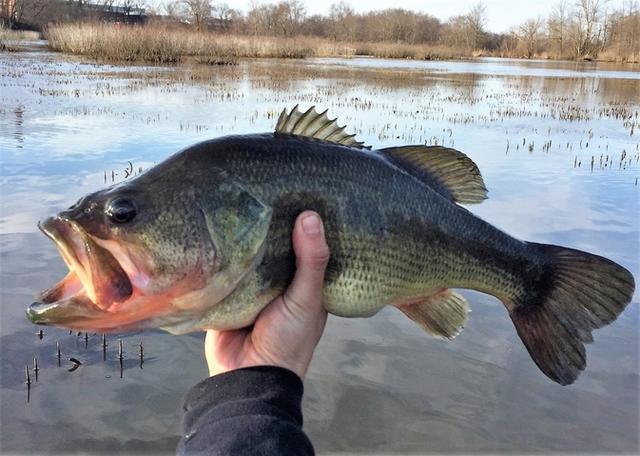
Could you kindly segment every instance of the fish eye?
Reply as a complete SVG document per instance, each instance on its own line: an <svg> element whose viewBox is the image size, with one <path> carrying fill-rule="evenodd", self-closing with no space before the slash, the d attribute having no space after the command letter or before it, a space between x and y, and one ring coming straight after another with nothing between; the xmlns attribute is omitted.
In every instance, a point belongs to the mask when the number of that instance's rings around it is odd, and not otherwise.
<svg viewBox="0 0 640 456"><path fill-rule="evenodd" d="M106 214L114 223L121 224L127 223L134 219L137 213L136 207L131 200L124 198L117 198L109 203L105 212Z"/></svg>

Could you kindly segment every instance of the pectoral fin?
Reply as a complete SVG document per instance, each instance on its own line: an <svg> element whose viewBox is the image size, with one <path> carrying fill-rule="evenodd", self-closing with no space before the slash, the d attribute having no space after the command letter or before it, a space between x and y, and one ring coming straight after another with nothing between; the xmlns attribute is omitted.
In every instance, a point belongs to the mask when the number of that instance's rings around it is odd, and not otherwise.
<svg viewBox="0 0 640 456"><path fill-rule="evenodd" d="M467 320L470 309L465 299L460 295L448 289L444 289L436 294L395 304L395 306L411 319L417 323L427 332L435 337L451 339L455 338L462 330Z"/></svg>

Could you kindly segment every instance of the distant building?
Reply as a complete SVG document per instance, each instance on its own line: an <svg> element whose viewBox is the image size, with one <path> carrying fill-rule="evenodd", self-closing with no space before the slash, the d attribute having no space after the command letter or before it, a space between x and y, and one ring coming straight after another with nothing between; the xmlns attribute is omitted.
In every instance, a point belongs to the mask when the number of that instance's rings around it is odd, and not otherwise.
<svg viewBox="0 0 640 456"><path fill-rule="evenodd" d="M21 5L20 0L0 0L0 24L13 28L44 28L48 23L76 21L97 21L127 24L141 24L146 22L148 17L145 9L140 6L142 2L134 2L130 0L95 0L103 3L89 3L85 0L56 0L24 1Z"/></svg>
<svg viewBox="0 0 640 456"><path fill-rule="evenodd" d="M106 4L95 4L87 3L82 5L83 10L84 9L87 16L91 16L103 21L131 24L141 24L146 22L147 18L147 14L144 8L136 6Z"/></svg>

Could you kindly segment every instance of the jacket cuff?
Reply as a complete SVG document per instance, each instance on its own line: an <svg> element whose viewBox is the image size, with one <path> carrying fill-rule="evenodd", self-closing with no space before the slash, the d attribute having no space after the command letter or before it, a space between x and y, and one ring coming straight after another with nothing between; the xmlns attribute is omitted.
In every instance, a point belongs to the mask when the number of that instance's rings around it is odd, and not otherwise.
<svg viewBox="0 0 640 456"><path fill-rule="evenodd" d="M185 429L189 430L202 416L215 408L217 417L224 418L241 415L246 415L258 412L264 413L267 407L273 414L302 427L301 401L303 394L303 383L299 376L289 369L275 366L254 366L230 371L207 378L193 387L189 392L186 398L184 407L185 411L184 423ZM258 406L261 410L252 410Z"/></svg>

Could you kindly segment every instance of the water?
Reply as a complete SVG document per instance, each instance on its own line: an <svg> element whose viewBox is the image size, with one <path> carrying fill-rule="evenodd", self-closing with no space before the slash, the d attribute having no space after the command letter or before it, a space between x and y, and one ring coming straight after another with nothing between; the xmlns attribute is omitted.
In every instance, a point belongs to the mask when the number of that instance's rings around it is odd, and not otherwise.
<svg viewBox="0 0 640 456"><path fill-rule="evenodd" d="M42 340L23 314L35 294L61 278L66 269L53 244L37 231L35 222L75 202L79 196L125 177L125 168L146 169L182 147L223 134L270 131L282 107L317 105L326 108L361 139L376 147L425 142L453 146L469 154L482 170L491 199L469 209L518 238L565 245L602 254L630 269L639 279L639 142L640 81L638 67L503 60L428 63L363 59L247 62L235 67L157 67L100 65L34 48L27 52L0 55L0 151L2 159L0 214L1 319L0 449L12 452L172 452L179 437L182 400L188 388L206 376L201 334L176 337L156 331L109 336L105 358L99 334L79 335L45 326ZM463 292L474 310L466 330L451 343L430 338L398 311L390 308L367 320L331 317L305 383L305 427L319 452L403 453L491 451L638 452L638 296L616 323L595 332L595 343L588 347L588 367L574 386L562 387L548 380L532 363L501 303L475 292ZM33 383L27 395L24 368L29 365ZM122 369L118 359L118 338L125 348ZM40 369L36 383L31 363L37 356ZM84 363L71 373L69 357ZM62 346L61 366L57 366L56 341ZM139 358L139 343L144 345L144 363Z"/></svg>

